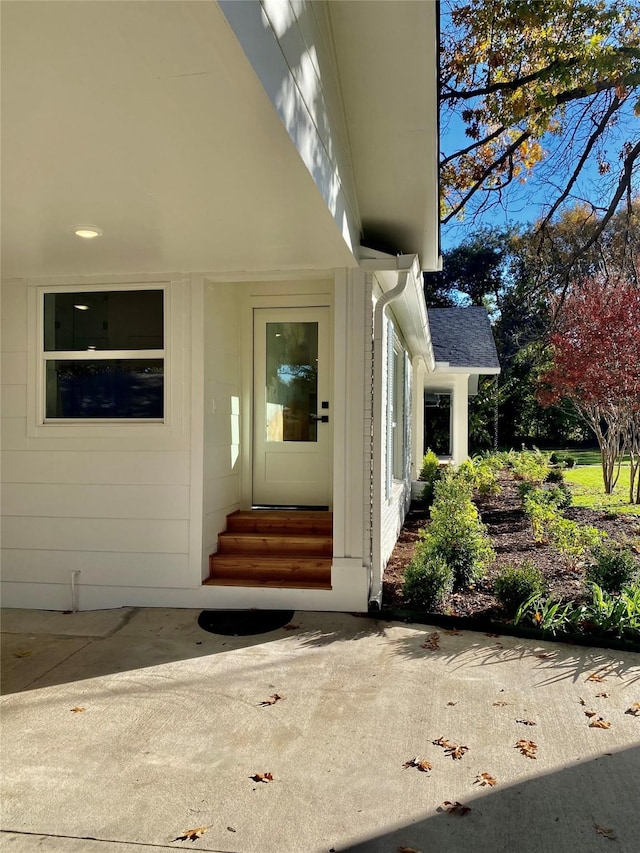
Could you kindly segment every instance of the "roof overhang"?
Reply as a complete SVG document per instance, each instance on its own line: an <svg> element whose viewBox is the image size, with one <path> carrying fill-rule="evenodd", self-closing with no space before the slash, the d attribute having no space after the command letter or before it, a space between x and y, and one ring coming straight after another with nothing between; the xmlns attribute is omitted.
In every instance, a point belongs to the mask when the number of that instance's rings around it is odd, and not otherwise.
<svg viewBox="0 0 640 853"><path fill-rule="evenodd" d="M424 270L440 269L439 229L438 150L438 3L427 2L363 0L359 2L333 2L328 4L347 123L364 240L401 252L419 254Z"/></svg>

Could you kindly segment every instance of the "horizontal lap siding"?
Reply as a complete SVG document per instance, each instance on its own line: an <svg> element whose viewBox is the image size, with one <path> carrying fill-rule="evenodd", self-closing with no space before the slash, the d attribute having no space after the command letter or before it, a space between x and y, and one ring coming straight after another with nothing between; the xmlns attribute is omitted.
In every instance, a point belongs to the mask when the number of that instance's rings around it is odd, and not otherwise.
<svg viewBox="0 0 640 853"><path fill-rule="evenodd" d="M186 432L170 436L151 435L147 429L130 428L131 436L110 437L107 428L101 437L80 436L65 438L27 434L27 285L23 282L8 282L2 287L2 416L2 578L12 589L18 583L27 585L69 585L71 572L80 571L79 584L103 587L192 587L200 580L189 575L190 454ZM182 334L171 343L188 347L188 337ZM122 590L122 603L126 605L126 589Z"/></svg>

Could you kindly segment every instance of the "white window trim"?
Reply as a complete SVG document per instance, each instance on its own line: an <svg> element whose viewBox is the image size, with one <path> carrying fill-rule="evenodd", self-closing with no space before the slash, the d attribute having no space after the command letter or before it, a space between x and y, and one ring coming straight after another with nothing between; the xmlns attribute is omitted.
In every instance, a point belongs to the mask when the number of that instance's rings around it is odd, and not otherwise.
<svg viewBox="0 0 640 853"><path fill-rule="evenodd" d="M29 282L28 305L29 328L28 337L27 435L31 437L64 438L125 438L133 435L168 436L183 428L180 407L181 392L179 379L181 371L180 347L176 336L180 333L179 324L172 321L172 317L180 317L182 312L183 288L179 287L184 281L140 275L140 279L131 277L87 280L77 279L72 282ZM58 355L79 356L94 359L162 357L164 361L164 417L160 419L91 418L81 419L45 419L45 362ZM119 291L124 290L162 290L164 294L164 350L102 351L87 353L66 352L60 353L44 350L44 293Z"/></svg>

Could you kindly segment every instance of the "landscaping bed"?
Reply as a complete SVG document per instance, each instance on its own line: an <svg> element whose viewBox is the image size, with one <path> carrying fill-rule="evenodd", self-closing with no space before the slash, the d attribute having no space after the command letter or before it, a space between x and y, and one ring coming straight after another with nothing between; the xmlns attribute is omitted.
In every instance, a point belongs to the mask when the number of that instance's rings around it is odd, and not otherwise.
<svg viewBox="0 0 640 853"><path fill-rule="evenodd" d="M482 627L491 623L513 624L513 616L505 612L494 594L493 586L496 576L508 565L521 565L526 561L537 567L544 575L548 597L565 602L583 603L590 598L590 591L585 584L585 569L583 561L571 566L553 545L535 541L530 520L524 512L516 481L508 471L499 473L500 494L475 498L475 503L489 535L496 557L488 566L482 578L469 587L450 593L442 604L434 609L433 616L471 620ZM385 570L383 582L383 610L409 610L402 590L405 571L413 556L420 532L429 522L429 512L415 501L406 519L399 539ZM574 507L565 508L563 515L581 525L591 526L605 532L609 542L631 547L637 557L640 546L640 518L636 515L616 515L610 512Z"/></svg>

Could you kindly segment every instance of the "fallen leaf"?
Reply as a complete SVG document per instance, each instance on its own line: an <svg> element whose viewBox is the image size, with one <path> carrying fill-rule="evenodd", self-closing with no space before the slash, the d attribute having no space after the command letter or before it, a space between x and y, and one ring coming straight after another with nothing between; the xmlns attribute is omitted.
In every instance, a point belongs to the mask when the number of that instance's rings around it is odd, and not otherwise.
<svg viewBox="0 0 640 853"><path fill-rule="evenodd" d="M268 772L266 773L257 773L249 777L251 779L256 782L262 782L267 783L273 780L273 775Z"/></svg>
<svg viewBox="0 0 640 853"><path fill-rule="evenodd" d="M608 698L610 697L610 693L606 692L601 692L597 694L596 693L596 698Z"/></svg>
<svg viewBox="0 0 640 853"><path fill-rule="evenodd" d="M585 700L581 697L579 697L579 704L583 705L581 706L586 706L586 704Z"/></svg>
<svg viewBox="0 0 640 853"><path fill-rule="evenodd" d="M552 658L554 657L556 653L548 652L543 652L545 653L536 654L535 657L543 660L547 659Z"/></svg>
<svg viewBox="0 0 640 853"><path fill-rule="evenodd" d="M502 636L498 633L487 632L486 631L485 636L495 638Z"/></svg>
<svg viewBox="0 0 640 853"><path fill-rule="evenodd" d="M438 745L444 748L446 755L450 756L453 760L460 759L469 749L467 746L459 745L449 741L442 737L441 737L433 741L433 745Z"/></svg>
<svg viewBox="0 0 640 853"><path fill-rule="evenodd" d="M187 830L181 835L175 838L174 841L183 841L187 840L194 841L201 837L209 828L206 826Z"/></svg>
<svg viewBox="0 0 640 853"><path fill-rule="evenodd" d="M497 649L503 649L504 647L502 643L498 642L497 642L494 644Z"/></svg>
<svg viewBox="0 0 640 853"><path fill-rule="evenodd" d="M596 718L598 719L594 719L589 723L589 727L592 727L602 729L607 729L611 728L611 723L607 721L600 717Z"/></svg>
<svg viewBox="0 0 640 853"><path fill-rule="evenodd" d="M236 832L236 829L230 826L227 826L227 831L234 833Z"/></svg>
<svg viewBox="0 0 640 853"><path fill-rule="evenodd" d="M13 656L16 658L22 658L30 656L32 654L32 650L19 650L15 652Z"/></svg>
<svg viewBox="0 0 640 853"><path fill-rule="evenodd" d="M427 772L432 770L432 764L425 760L421 760L417 757L408 761L403 764L403 768L406 769L411 767L415 767L417 769L422 772Z"/></svg>
<svg viewBox="0 0 640 853"><path fill-rule="evenodd" d="M605 669L601 669L596 672L592 673L587 677L586 681L592 681L600 683L603 682L606 677L612 673Z"/></svg>
<svg viewBox="0 0 640 853"><path fill-rule="evenodd" d="M436 631L427 637L425 641L420 647L424 649L431 650L439 650L439 635Z"/></svg>
<svg viewBox="0 0 640 853"><path fill-rule="evenodd" d="M458 802L444 801L440 807L438 807L437 811L444 812L461 816L464 816L471 811L471 808Z"/></svg>
<svg viewBox="0 0 640 853"><path fill-rule="evenodd" d="M516 723L522 724L528 726L535 726L538 724L535 722L530 720L522 719L515 719Z"/></svg>
<svg viewBox="0 0 640 853"><path fill-rule="evenodd" d="M72 707L71 712L76 713L84 712L86 709L83 707L77 706L73 708Z"/></svg>
<svg viewBox="0 0 640 853"><path fill-rule="evenodd" d="M597 715L597 712L596 712L592 710L587 710L583 713L589 718L591 718Z"/></svg>
<svg viewBox="0 0 640 853"><path fill-rule="evenodd" d="M457 629L452 629L450 630L445 630L444 633L451 636L455 636L462 635L462 631L456 630Z"/></svg>
<svg viewBox="0 0 640 853"><path fill-rule="evenodd" d="M635 716L640 716L640 702L634 702L624 713Z"/></svg>
<svg viewBox="0 0 640 853"><path fill-rule="evenodd" d="M497 701L493 703L494 706L503 707L509 705L509 703L505 701Z"/></svg>
<svg viewBox="0 0 640 853"><path fill-rule="evenodd" d="M538 748L536 743L532 741L528 740L521 739L515 744L515 748L518 748L523 755L531 759L537 759L537 755L535 754Z"/></svg>
<svg viewBox="0 0 640 853"><path fill-rule="evenodd" d="M272 694L267 700L264 700L259 703L258 702L259 706L264 707L274 705L278 701L284 698L280 695L276 693Z"/></svg>
<svg viewBox="0 0 640 853"><path fill-rule="evenodd" d="M447 706L454 706L458 703L456 702L451 701L447 703Z"/></svg>
<svg viewBox="0 0 640 853"><path fill-rule="evenodd" d="M613 829L609 828L605 828L599 825L594 824L594 828L597 833L611 840L615 840L616 838Z"/></svg>
<svg viewBox="0 0 640 853"><path fill-rule="evenodd" d="M489 774L485 772L481 772L475 779L474 784L478 784L481 786L489 786L493 787L497 784L497 780Z"/></svg>
<svg viewBox="0 0 640 853"><path fill-rule="evenodd" d="M421 853L421 851L416 850L416 849L404 846L400 846L398 849L398 853Z"/></svg>
<svg viewBox="0 0 640 853"><path fill-rule="evenodd" d="M299 629L299 625L289 623L288 625L283 626L283 630L285 630L289 631Z"/></svg>

